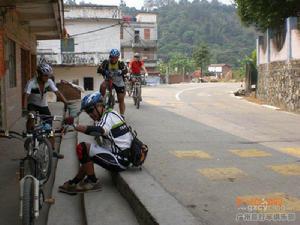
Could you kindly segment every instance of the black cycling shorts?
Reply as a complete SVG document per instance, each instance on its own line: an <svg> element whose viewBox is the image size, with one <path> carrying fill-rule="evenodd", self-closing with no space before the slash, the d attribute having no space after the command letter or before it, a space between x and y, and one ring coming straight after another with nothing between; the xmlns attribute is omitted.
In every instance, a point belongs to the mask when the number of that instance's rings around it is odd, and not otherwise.
<svg viewBox="0 0 300 225"><path fill-rule="evenodd" d="M37 112L42 115L47 115L51 116L51 113L48 106L42 107L32 104L28 104L27 109L30 113L30 111ZM47 120L47 123L52 125L52 120Z"/></svg>
<svg viewBox="0 0 300 225"><path fill-rule="evenodd" d="M121 94L125 93L125 86L119 87L114 84L113 83L114 90L115 88L116 93L121 93Z"/></svg>

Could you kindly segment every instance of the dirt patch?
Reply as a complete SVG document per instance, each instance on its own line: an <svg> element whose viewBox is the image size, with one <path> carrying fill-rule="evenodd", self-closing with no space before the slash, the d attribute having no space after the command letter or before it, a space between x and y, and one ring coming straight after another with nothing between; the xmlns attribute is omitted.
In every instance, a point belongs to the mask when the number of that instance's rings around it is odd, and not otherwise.
<svg viewBox="0 0 300 225"><path fill-rule="evenodd" d="M267 103L263 101L259 99L258 99L254 96L243 96L243 98L250 102L262 105L265 104Z"/></svg>

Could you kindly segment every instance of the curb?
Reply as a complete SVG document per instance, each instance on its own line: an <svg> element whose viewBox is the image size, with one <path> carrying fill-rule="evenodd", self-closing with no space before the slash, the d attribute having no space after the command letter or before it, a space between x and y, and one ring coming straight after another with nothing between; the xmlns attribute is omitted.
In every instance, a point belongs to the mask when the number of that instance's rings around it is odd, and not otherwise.
<svg viewBox="0 0 300 225"><path fill-rule="evenodd" d="M143 225L199 225L204 224L199 221L183 206L159 184L154 179L151 175L144 170L130 169L120 173L111 173L114 183L119 191L132 207L139 223Z"/></svg>
<svg viewBox="0 0 300 225"><path fill-rule="evenodd" d="M193 215L161 186L146 170L142 170L135 168L129 168L128 170L120 173L111 172L110 174L114 184L118 191L133 209L136 218L141 225L203 225L204 223L199 222ZM84 196L83 205L85 215L94 214L93 212L89 212L92 208L86 204L86 196ZM84 140L94 142L92 137L82 134L78 134L77 142ZM88 116L84 115L80 115L79 121L85 120ZM92 221L86 218L87 224L93 224Z"/></svg>

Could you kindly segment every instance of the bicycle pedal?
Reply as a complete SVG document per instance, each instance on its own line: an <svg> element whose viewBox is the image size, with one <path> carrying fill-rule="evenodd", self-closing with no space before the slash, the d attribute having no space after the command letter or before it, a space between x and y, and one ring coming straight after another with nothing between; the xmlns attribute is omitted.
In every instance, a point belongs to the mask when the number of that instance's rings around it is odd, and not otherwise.
<svg viewBox="0 0 300 225"><path fill-rule="evenodd" d="M46 200L45 198L45 203L51 204L55 204L55 198L47 198Z"/></svg>

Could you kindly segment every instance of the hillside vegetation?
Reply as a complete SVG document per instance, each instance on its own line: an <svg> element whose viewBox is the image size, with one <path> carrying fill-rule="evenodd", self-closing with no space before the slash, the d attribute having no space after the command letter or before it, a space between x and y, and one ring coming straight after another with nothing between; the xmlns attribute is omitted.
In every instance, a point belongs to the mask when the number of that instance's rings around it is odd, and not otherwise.
<svg viewBox="0 0 300 225"><path fill-rule="evenodd" d="M206 45L210 53L210 63L226 63L236 67L240 66L240 61L250 54L255 48L256 32L252 29L243 27L237 14L235 6L224 5L215 0L211 2L204 0L195 0L192 2L182 0L178 3L174 2L165 5L153 10L158 13L158 40L159 50L158 48L159 57L164 61L168 61L174 54L179 53L183 54L188 57L192 57L193 50L200 45ZM133 14L137 12L134 8L122 7L123 15Z"/></svg>

